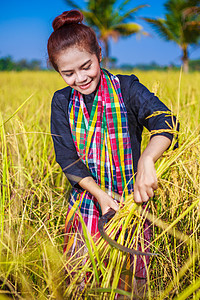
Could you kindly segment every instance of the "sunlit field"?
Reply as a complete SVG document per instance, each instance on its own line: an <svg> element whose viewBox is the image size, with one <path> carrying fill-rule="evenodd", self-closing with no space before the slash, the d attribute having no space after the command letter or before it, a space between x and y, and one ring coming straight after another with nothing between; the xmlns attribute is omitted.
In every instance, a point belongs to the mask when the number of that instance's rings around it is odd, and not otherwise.
<svg viewBox="0 0 200 300"><path fill-rule="evenodd" d="M116 294L123 299L134 299L134 293L122 288L118 282L127 255L111 247L102 239L95 244L85 229L85 236L88 252L72 258L67 262L62 250L63 244L63 237L70 187L65 176L56 162L50 132L50 113L51 99L55 90L62 88L66 85L56 72L40 71L42 72L0 72L0 236L0 299L57 299L115 299ZM135 220L131 223L137 227L135 239L137 240L137 234L141 229L142 216L146 215L151 222L152 233L151 252L159 254L151 257L148 275L148 292L145 299L200 299L200 135L200 73L182 74L178 71L155 72L143 72L135 70L134 74L171 109L180 121L179 148L173 151L173 145L156 164L159 186L154 199L149 201L149 213L140 209L130 198L126 200L124 208L117 213L110 223L107 230L111 237L121 226L122 232L117 242L124 243L124 237L131 224L127 220ZM144 129L143 148L147 143L150 134ZM79 289L80 281L87 274L87 279L83 290Z"/></svg>

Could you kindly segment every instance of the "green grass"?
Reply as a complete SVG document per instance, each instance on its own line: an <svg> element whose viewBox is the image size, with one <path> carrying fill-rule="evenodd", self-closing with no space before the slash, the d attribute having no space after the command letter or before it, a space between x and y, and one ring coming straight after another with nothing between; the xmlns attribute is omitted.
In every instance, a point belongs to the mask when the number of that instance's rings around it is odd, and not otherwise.
<svg viewBox="0 0 200 300"><path fill-rule="evenodd" d="M50 134L50 111L51 99L54 91L65 86L63 80L55 72L2 72L0 76L0 185L0 236L0 299L77 299L82 297L75 294L80 283L80 279L86 272L90 274L90 279L85 287L85 299L114 299L116 291L131 298L131 294L121 290L118 286L119 276L126 256L111 247L101 240L98 244L94 244L85 228L85 234L89 249L89 253L82 254L78 260L74 256L66 265L66 259L62 252L63 233L67 208L67 201L70 187L60 168L55 161L53 146ZM179 118L181 125L179 139L180 147L175 151L169 149L157 164L157 172L159 179L159 185L154 202L149 202L150 210L148 217L152 222L153 234L151 246L153 252L157 252L160 256L152 257L149 270L149 290L148 299L200 299L200 271L199 267L200 255L200 177L200 140L199 136L200 104L199 73L184 74L180 76L180 72L143 72L135 70L135 74L139 77L141 82L157 95ZM140 224L140 213L132 201L128 198L125 208L116 215L107 230L112 236L114 228L126 223L127 218L134 218L136 224ZM143 137L143 149L147 143L149 136L145 129ZM66 281L67 277L71 278L71 284L67 286ZM72 277L72 268L69 268L69 262L76 272ZM123 233L119 238L120 243L124 238ZM107 268L104 263L106 258L108 262ZM82 265L82 259L86 259L86 263Z"/></svg>

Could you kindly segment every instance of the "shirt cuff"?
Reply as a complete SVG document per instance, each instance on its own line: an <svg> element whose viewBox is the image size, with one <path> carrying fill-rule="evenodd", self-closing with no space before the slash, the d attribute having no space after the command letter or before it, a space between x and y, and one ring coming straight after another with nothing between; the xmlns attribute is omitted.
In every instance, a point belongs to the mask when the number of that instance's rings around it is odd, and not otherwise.
<svg viewBox="0 0 200 300"><path fill-rule="evenodd" d="M64 168L63 171L65 174L68 180L72 186L72 188L76 189L79 193L83 192L85 190L79 185L79 181L86 177L93 177L89 170L87 168L83 163L79 164L76 164L76 167L70 166L72 167L66 168Z"/></svg>

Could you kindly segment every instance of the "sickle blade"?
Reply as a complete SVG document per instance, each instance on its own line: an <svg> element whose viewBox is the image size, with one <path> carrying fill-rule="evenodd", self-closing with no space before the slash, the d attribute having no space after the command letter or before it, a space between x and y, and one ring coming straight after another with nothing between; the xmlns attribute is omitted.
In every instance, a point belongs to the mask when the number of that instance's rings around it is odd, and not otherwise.
<svg viewBox="0 0 200 300"><path fill-rule="evenodd" d="M108 212L106 214L102 215L98 222L98 228L101 235L110 245L120 250L121 251L132 254L133 255L137 255L150 256L157 255L156 253L144 252L139 251L134 249L129 248L122 245L111 239L106 233L104 229L104 225L115 215L116 211L110 208Z"/></svg>

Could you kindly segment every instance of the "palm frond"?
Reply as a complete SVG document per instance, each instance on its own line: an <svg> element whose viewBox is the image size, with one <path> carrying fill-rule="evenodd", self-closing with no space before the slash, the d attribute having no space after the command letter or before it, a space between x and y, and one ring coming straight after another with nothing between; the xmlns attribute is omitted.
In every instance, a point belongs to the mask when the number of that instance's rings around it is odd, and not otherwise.
<svg viewBox="0 0 200 300"><path fill-rule="evenodd" d="M171 30L167 27L164 19L158 19L144 18L140 18L142 19L149 23L158 35L162 38L167 41L170 40L178 42L176 37Z"/></svg>
<svg viewBox="0 0 200 300"><path fill-rule="evenodd" d="M90 11L83 10L80 12L82 12L85 18L85 19L89 26L92 26L97 32L103 30L104 27L101 21L97 16Z"/></svg>
<svg viewBox="0 0 200 300"><path fill-rule="evenodd" d="M184 29L184 41L191 44L198 44L200 39L200 21L192 21L190 22L186 22L183 29Z"/></svg>
<svg viewBox="0 0 200 300"><path fill-rule="evenodd" d="M138 25L140 24L134 23L123 23L119 24L115 26L115 30L121 34L119 35L125 36L129 36L129 35L137 33L141 31L142 30L142 26Z"/></svg>
<svg viewBox="0 0 200 300"><path fill-rule="evenodd" d="M136 7L127 11L125 14L121 16L119 15L118 23L119 21L119 23L124 22L131 19L134 19L134 16L133 16L139 9L150 6L148 5L140 5Z"/></svg>
<svg viewBox="0 0 200 300"><path fill-rule="evenodd" d="M114 39L114 41L117 41L120 35L120 34L117 30L113 29L105 29L101 31L100 34L100 40L101 38L103 42L104 40L104 42L110 38L110 37Z"/></svg>
<svg viewBox="0 0 200 300"><path fill-rule="evenodd" d="M125 0L118 8L119 11L123 10L123 8L132 0Z"/></svg>

